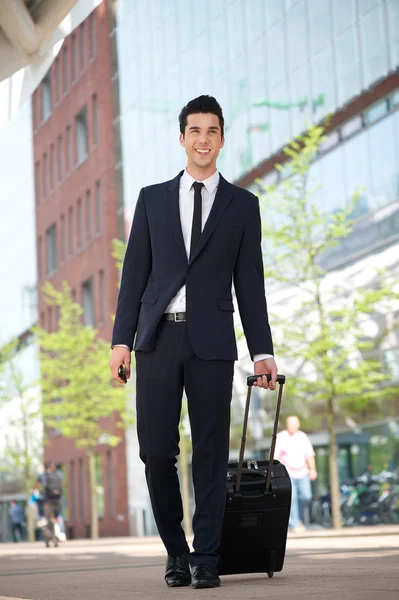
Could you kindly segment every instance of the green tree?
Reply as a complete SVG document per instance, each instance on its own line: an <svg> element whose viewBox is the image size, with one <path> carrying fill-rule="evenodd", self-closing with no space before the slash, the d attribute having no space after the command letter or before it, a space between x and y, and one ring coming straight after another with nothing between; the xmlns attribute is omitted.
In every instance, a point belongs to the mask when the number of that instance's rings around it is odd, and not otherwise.
<svg viewBox="0 0 399 600"><path fill-rule="evenodd" d="M1 470L13 473L16 477L20 476L23 480L23 490L28 500L30 498L32 487L35 481L38 467L41 463L43 446L41 432L40 393L33 381L28 381L21 367L24 347L18 350L18 341L13 341L3 347L0 354L0 404L12 404L12 418L6 422L7 430L5 434L5 448L2 460ZM32 514L29 510L27 513L29 541L34 541L34 529L35 525L32 519Z"/></svg>
<svg viewBox="0 0 399 600"><path fill-rule="evenodd" d="M309 170L324 137L323 127L313 126L302 136L291 142L285 150L288 160L285 164L276 166L282 175L280 183L268 187L258 182L262 189L260 199L263 216L263 237L265 245L265 278L281 289L292 289L292 302L286 305L279 303L279 314L271 314L276 343L277 355L281 357L287 366L288 392L305 405L324 407L329 436L329 472L332 502L333 528L341 527L339 499L339 479L337 457L336 422L338 414L343 415L378 407L383 400L396 392L386 383L387 377L381 361L371 356L383 339L373 339L368 333L370 321L378 315L392 313L392 303L399 295L389 273L375 272L372 286L365 289L354 288L345 291L340 280L336 285L322 265L327 252L338 245L353 230L355 209L362 190L355 191L346 206L331 214L323 209L319 202L320 190L310 179Z"/></svg>
<svg viewBox="0 0 399 600"><path fill-rule="evenodd" d="M65 281L61 291L57 291L48 281L43 287L44 297L47 304L59 308L60 314L58 329L50 333L38 326L34 329L38 336L41 353L41 365L42 413L45 426L55 428L64 436L74 440L77 447L85 448L88 456L91 506L91 534L93 539L98 537L98 524L95 461L95 452L98 444L103 442L113 447L119 443L121 436L110 433L105 420L119 414L123 419L118 424L121 428L125 426L127 417L126 409L127 397L124 387L112 385L107 365L109 358L109 344L97 337L97 332L94 328L82 325L81 320L83 308L72 300L69 286Z"/></svg>

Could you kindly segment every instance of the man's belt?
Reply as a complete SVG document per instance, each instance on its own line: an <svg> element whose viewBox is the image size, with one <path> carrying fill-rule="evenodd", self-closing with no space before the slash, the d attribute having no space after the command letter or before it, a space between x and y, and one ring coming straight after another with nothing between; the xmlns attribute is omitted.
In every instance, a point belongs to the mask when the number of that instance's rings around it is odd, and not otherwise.
<svg viewBox="0 0 399 600"><path fill-rule="evenodd" d="M178 323L179 322L185 322L186 320L186 312L178 312L174 313L164 313L163 318L164 321L170 321Z"/></svg>

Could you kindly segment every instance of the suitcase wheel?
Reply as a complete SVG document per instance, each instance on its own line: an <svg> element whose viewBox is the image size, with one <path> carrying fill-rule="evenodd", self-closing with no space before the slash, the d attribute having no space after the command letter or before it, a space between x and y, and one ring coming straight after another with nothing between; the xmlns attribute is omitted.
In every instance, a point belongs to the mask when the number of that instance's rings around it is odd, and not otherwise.
<svg viewBox="0 0 399 600"><path fill-rule="evenodd" d="M273 571L269 571L268 573L267 571L268 578L272 578L274 574L274 573Z"/></svg>

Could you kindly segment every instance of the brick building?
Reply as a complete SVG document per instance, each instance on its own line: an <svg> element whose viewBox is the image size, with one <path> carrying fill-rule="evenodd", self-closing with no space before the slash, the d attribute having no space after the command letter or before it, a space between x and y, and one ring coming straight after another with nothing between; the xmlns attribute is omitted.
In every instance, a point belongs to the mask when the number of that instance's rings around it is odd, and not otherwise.
<svg viewBox="0 0 399 600"><path fill-rule="evenodd" d="M32 112L35 182L38 283L38 312L41 325L50 331L57 327L57 315L44 303L41 288L46 279L59 288L65 279L72 287L74 296L84 309L84 322L97 328L101 337L110 341L112 328L111 316L116 307L118 274L111 252L113 238L124 238L123 201L116 164L120 162L118 128L114 128L115 116L118 112L117 77L112 77L116 71L116 52L113 34L113 13L105 0L65 40L56 59L32 97ZM100 535L128 535L128 520L125 435L117 429L115 420L111 425L114 432L122 435L122 441L115 449L99 444L96 463ZM90 512L89 481L87 457L84 450L75 448L74 442L53 433L45 450L45 457L63 465L66 487L65 517L70 536L81 537L89 535Z"/></svg>

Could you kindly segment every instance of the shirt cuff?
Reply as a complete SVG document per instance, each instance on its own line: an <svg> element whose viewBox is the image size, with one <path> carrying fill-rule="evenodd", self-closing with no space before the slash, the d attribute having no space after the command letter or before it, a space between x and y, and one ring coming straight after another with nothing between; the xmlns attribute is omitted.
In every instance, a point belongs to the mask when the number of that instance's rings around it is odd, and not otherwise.
<svg viewBox="0 0 399 600"><path fill-rule="evenodd" d="M257 354L259 355L254 355L253 360L254 363L268 358L274 358L274 356L270 354Z"/></svg>
<svg viewBox="0 0 399 600"><path fill-rule="evenodd" d="M124 347L129 349L130 350L132 349L128 346L124 344L115 344L112 346L112 350L115 347Z"/></svg>

